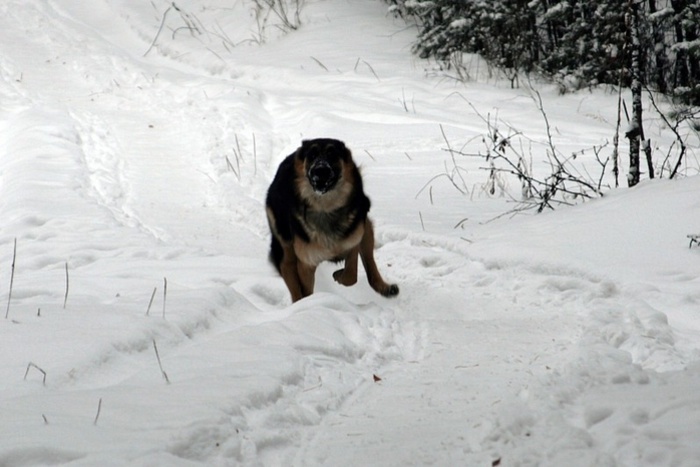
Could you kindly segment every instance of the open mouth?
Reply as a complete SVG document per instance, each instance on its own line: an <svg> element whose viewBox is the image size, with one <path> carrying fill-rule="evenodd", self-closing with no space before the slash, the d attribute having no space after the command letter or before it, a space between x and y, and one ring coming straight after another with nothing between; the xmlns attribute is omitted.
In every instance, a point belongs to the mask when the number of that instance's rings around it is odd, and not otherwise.
<svg viewBox="0 0 700 467"><path fill-rule="evenodd" d="M307 176L312 187L317 193L323 194L331 190L337 182L337 178L335 172L328 162L320 160L315 162L309 169L307 173Z"/></svg>

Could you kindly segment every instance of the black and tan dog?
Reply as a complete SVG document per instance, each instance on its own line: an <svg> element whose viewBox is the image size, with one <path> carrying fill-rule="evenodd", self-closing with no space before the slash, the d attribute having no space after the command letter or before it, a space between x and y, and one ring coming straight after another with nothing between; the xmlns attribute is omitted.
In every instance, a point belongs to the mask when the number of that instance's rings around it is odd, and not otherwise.
<svg viewBox="0 0 700 467"><path fill-rule="evenodd" d="M371 202L364 193L361 175L344 143L334 139L304 140L301 146L281 163L267 193L266 210L272 236L270 258L283 278L291 294L292 300L296 301L313 293L316 267L323 261L345 261L344 268L336 271L333 276L338 283L347 286L355 284L357 280L358 254L361 258L371 287L380 294L387 297L398 295L398 285L386 283L380 275L374 259L374 236L372 223L367 216Z"/></svg>

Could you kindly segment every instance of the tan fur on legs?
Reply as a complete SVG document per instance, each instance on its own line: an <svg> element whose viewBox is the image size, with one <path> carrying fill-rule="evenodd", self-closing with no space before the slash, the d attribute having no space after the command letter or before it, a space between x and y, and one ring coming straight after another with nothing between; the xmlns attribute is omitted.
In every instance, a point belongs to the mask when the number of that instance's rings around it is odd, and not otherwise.
<svg viewBox="0 0 700 467"><path fill-rule="evenodd" d="M316 266L309 265L299 261L297 263L298 272L300 280L302 295L303 298L312 294L314 289L315 277Z"/></svg>
<svg viewBox="0 0 700 467"><path fill-rule="evenodd" d="M398 294L399 290L397 285L393 284L387 284L383 279L378 269L373 255L374 249L374 234L372 222L368 218L365 222L364 234L360 244L360 253L364 267L366 271L369 284L375 291L384 296L393 296Z"/></svg>
<svg viewBox="0 0 700 467"><path fill-rule="evenodd" d="M298 261L292 244L288 244L283 246L284 254L283 259L280 265L280 273L290 293L293 302L300 300L303 296L302 288L298 270Z"/></svg>
<svg viewBox="0 0 700 467"><path fill-rule="evenodd" d="M358 262L359 246L352 248L345 258L344 263L344 268L336 271L332 274L335 280L342 285L347 286L353 286L357 281L357 272Z"/></svg>

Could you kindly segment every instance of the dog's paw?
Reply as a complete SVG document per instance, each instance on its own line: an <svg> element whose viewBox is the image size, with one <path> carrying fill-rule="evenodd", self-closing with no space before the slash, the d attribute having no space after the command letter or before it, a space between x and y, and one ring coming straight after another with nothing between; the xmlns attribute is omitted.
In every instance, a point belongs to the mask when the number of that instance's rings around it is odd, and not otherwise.
<svg viewBox="0 0 700 467"><path fill-rule="evenodd" d="M333 276L334 280L340 284L346 286L350 286L354 285L357 281L357 276L352 277L348 277L348 274L345 273L345 268L334 271Z"/></svg>
<svg viewBox="0 0 700 467"><path fill-rule="evenodd" d="M387 284L387 286L380 294L386 297L393 297L398 295L399 293L399 288L397 284Z"/></svg>

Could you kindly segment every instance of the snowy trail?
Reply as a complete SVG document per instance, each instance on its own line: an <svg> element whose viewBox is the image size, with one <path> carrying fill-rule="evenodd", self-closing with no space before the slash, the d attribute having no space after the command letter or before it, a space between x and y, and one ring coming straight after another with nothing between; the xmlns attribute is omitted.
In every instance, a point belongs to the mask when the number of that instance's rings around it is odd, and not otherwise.
<svg viewBox="0 0 700 467"><path fill-rule="evenodd" d="M7 321L0 323L0 465L490 465L500 459L502 465L697 465L700 412L698 401L698 255L675 237L696 228L698 182L693 178L674 185L653 185L554 215L480 224L508 207L503 199L484 196L482 168L465 162L467 196L436 175L450 169L441 128L456 146L477 147L487 125L469 110L467 100L539 138L544 132L527 92L496 83L460 87L424 76L426 64L410 56L411 31L384 15L386 4L370 0L322 1L306 5L300 30L285 35L269 24L265 44L250 44L258 30L248 3L182 1L162 19L171 2L20 0L0 4L0 292L4 298L14 238L18 243L17 269ZM401 295L393 301L376 296L364 281L347 290L332 282L330 264L319 268L316 295L291 306L286 289L267 262L268 235L262 202L277 163L305 137L330 135L350 141L372 199L378 239L377 260L387 277L400 283ZM558 123L555 139L565 151L599 143L610 135L610 101L603 96L551 94L550 118ZM641 222L631 207L648 206L655 215ZM165 30L145 57L162 20ZM630 232L645 234L626 244ZM199 35L185 21L197 20ZM637 255L640 245L654 245Z"/></svg>
<svg viewBox="0 0 700 467"><path fill-rule="evenodd" d="M475 261L456 254L412 244L413 260L427 268L412 279L426 282L416 290L432 289L429 295L404 296L403 315L426 325L424 356L417 361L392 365L382 374L383 380L358 392L339 412L330 416L297 459L299 465L347 465L380 463L384 465L487 465L496 460L515 465L616 465L613 455L624 465L667 463L693 464L695 430L680 422L669 439L663 433L688 410L696 414L694 390L698 374L682 372L671 377L674 383L639 368L682 368L690 355L677 348L674 334L663 314L623 291L613 282L573 270L548 267L540 262L530 266ZM667 391L671 402L659 404L652 394ZM387 459L386 446L399 448ZM350 445L353 456L349 459L342 448ZM396 246L406 255L407 247Z"/></svg>
<svg viewBox="0 0 700 467"><path fill-rule="evenodd" d="M321 428L301 451L296 460L298 465L456 465L487 465L498 459L527 464L532 453L524 452L525 458L503 456L501 444L519 443L542 428L530 412L536 410L557 418L560 406L580 396L583 389L594 382L594 375L568 375L573 364L583 358L579 344L582 339L593 336L587 316L591 306L621 307L626 298L619 295L612 283L554 270L507 266L470 259L461 247L420 246L428 242L418 237L415 242L406 241L384 247L393 252L402 252L392 261L422 265L423 269L411 269L403 281L412 284L415 289L399 299L403 319L422 324L424 346L419 359L390 365L381 375L382 381L372 385L366 385L337 412L326 419ZM557 444L542 453L551 465L589 465L597 463L596 454L571 453L572 446ZM645 384L630 361L617 367L619 383ZM560 380L565 373L571 388L563 394L552 393L546 382ZM571 430L569 423L558 419L546 421L548 431ZM591 440L582 429L566 442L588 444ZM592 368L610 356L604 352L597 359L585 364ZM386 458L387 445L398 449ZM639 330L631 328L619 331L633 334ZM552 309L561 311L559 316L552 317ZM346 455L347 449L354 453L351 458Z"/></svg>
<svg viewBox="0 0 700 467"><path fill-rule="evenodd" d="M3 214L13 220L3 228L3 243L16 236L20 260L11 316L15 329L3 329L3 344L13 350L60 325L66 331L54 333L51 347L33 346L3 368L3 420L14 420L0 456L0 465L77 462L119 465L131 458L171 465L193 461L254 464L289 457L304 427L313 425L341 402L384 360L400 358L401 352L394 342L402 332L392 312L368 304L364 309L321 295L303 306L287 309L283 284L271 285L266 257L267 242L261 201L264 185L253 176L268 180L275 141L266 139L270 129L258 93L234 90L230 81L207 77L195 86L178 68L160 70L161 76L101 41L93 42L82 27L52 3L38 1L6 10L14 25L4 29L7 39L40 31L3 65L3 93L22 106L3 107L3 146L7 155L21 154L17 162L3 158ZM158 294L151 316L143 316L151 286L164 294L158 275L169 277L167 320L157 319L166 297ZM41 371L46 371L48 394L38 386L28 394L14 375L24 366L30 386ZM71 268L72 286L66 316L60 317L63 263ZM243 167L233 175L224 159L239 138ZM38 68L43 57L53 57L54 77L14 71ZM154 365L156 340L171 382L166 386ZM32 440L33 426L43 419L46 441ZM96 408L100 404L98 430L86 422L85 415ZM145 406L158 415L142 418ZM255 305L230 286L248 295Z"/></svg>

